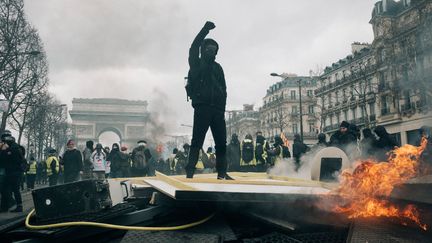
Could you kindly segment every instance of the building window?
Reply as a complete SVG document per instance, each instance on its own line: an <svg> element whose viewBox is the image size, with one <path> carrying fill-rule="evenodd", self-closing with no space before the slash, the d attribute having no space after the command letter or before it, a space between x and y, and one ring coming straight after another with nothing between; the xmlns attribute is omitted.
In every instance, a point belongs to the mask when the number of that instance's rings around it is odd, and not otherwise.
<svg viewBox="0 0 432 243"><path fill-rule="evenodd" d="M292 114L297 114L298 110L297 112L297 106L292 106Z"/></svg>
<svg viewBox="0 0 432 243"><path fill-rule="evenodd" d="M381 115L385 115L390 113L390 110L388 106L387 100L387 96L382 96L381 99Z"/></svg>
<svg viewBox="0 0 432 243"><path fill-rule="evenodd" d="M307 90L307 96L309 97L313 97L313 90Z"/></svg>
<svg viewBox="0 0 432 243"><path fill-rule="evenodd" d="M370 103L372 104L369 104L370 115L375 115L375 103Z"/></svg>
<svg viewBox="0 0 432 243"><path fill-rule="evenodd" d="M328 101L330 107L332 104L331 98L331 94L328 94L328 98L329 102Z"/></svg>
<svg viewBox="0 0 432 243"><path fill-rule="evenodd" d="M347 121L348 119L348 110L344 110L344 120Z"/></svg>
<svg viewBox="0 0 432 243"><path fill-rule="evenodd" d="M357 107L356 107L352 109L352 120L354 120L358 117L356 115L357 111Z"/></svg>
<svg viewBox="0 0 432 243"><path fill-rule="evenodd" d="M337 114L336 115L336 124L340 124L340 115L342 114L339 113Z"/></svg>
<svg viewBox="0 0 432 243"><path fill-rule="evenodd" d="M329 122L330 120L330 125L333 125L333 115L330 115L330 119Z"/></svg>
<svg viewBox="0 0 432 243"><path fill-rule="evenodd" d="M296 100L296 91L295 90L291 90L291 94L290 92L291 96L291 100Z"/></svg>
<svg viewBox="0 0 432 243"><path fill-rule="evenodd" d="M309 114L313 114L314 112L314 105L310 105L309 104L308 109Z"/></svg>
<svg viewBox="0 0 432 243"><path fill-rule="evenodd" d="M336 103L339 103L339 91L336 91L335 93L335 97Z"/></svg>
<svg viewBox="0 0 432 243"><path fill-rule="evenodd" d="M346 101L347 100L347 96L346 89L343 89L343 101Z"/></svg>
<svg viewBox="0 0 432 243"><path fill-rule="evenodd" d="M315 131L315 124L313 122L309 122L309 132L311 133Z"/></svg>
<svg viewBox="0 0 432 243"><path fill-rule="evenodd" d="M296 123L293 123L292 126L292 130L293 134L297 134L298 132L298 127Z"/></svg>

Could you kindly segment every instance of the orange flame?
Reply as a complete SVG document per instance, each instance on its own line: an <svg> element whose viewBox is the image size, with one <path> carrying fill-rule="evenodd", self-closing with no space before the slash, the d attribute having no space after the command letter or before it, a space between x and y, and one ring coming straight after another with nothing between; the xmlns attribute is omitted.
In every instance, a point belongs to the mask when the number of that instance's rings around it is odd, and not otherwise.
<svg viewBox="0 0 432 243"><path fill-rule="evenodd" d="M288 139L286 137L284 133L280 133L282 134L280 136L284 144L284 146L289 147L290 144Z"/></svg>
<svg viewBox="0 0 432 243"><path fill-rule="evenodd" d="M416 176L420 157L427 144L427 139L423 138L420 146L405 145L390 152L388 162L377 163L373 160L361 161L359 163L352 172L348 171L344 171L341 175L341 184L336 193L343 198L346 204L335 206L334 211L348 214L348 218L385 217L395 217L401 219L403 224L408 224L402 220L411 220L426 231L428 225L421 223L419 210L413 205L409 205L404 208L400 208L391 204L388 199L395 185L403 183Z"/></svg>

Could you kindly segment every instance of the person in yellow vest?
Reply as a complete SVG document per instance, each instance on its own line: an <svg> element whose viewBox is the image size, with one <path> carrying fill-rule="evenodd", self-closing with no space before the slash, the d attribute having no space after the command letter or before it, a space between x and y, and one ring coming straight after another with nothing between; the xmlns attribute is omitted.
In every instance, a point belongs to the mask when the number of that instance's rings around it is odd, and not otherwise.
<svg viewBox="0 0 432 243"><path fill-rule="evenodd" d="M35 189L34 188L36 177L37 167L37 163L34 158L35 157L31 156L29 161L28 168L27 172L26 170L26 175L27 189L31 190Z"/></svg>
<svg viewBox="0 0 432 243"><path fill-rule="evenodd" d="M241 156L240 167L240 171L245 172L250 172L255 170L256 162L254 152L254 142L252 136L253 135L247 134L242 142L241 147Z"/></svg>
<svg viewBox="0 0 432 243"><path fill-rule="evenodd" d="M203 159L206 159L202 157L205 156L205 153L203 149L201 148L199 152L198 162L197 163L195 167L196 171L195 173L199 174L203 173L205 167L204 166Z"/></svg>
<svg viewBox="0 0 432 243"><path fill-rule="evenodd" d="M60 163L59 165L59 160L56 155L57 151L55 149L51 149L50 148L48 157L46 161L46 165L47 175L49 179L49 186L53 186L58 184L57 183L59 170Z"/></svg>
<svg viewBox="0 0 432 243"><path fill-rule="evenodd" d="M205 156L203 154L203 161L205 169L204 168L204 173L213 173L215 169L216 163L216 156L214 152L212 147L208 147L207 149L207 153L206 151Z"/></svg>

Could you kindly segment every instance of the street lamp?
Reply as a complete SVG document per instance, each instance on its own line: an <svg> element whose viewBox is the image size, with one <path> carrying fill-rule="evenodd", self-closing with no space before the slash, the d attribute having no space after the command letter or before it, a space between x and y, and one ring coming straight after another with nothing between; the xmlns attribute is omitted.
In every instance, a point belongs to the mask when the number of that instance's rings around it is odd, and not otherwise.
<svg viewBox="0 0 432 243"><path fill-rule="evenodd" d="M301 79L297 80L299 92L299 108L300 132L300 136L302 143L303 141L303 123L302 102L301 85ZM270 76L274 76L283 78L284 79L288 77L275 73L271 73Z"/></svg>
<svg viewBox="0 0 432 243"><path fill-rule="evenodd" d="M180 124L180 126L184 127L193 128L193 126L191 125L184 124Z"/></svg>

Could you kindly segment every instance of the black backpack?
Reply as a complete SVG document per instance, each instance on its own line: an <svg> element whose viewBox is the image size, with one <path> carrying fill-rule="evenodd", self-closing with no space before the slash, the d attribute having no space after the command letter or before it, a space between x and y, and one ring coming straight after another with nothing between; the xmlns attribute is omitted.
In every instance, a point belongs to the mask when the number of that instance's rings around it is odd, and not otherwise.
<svg viewBox="0 0 432 243"><path fill-rule="evenodd" d="M252 141L246 141L248 142L243 142L242 153L242 158L245 163L250 163L254 158L254 146Z"/></svg>
<svg viewBox="0 0 432 243"><path fill-rule="evenodd" d="M145 150L141 149L137 150L136 150L134 154L132 159L133 163L133 168L140 169L148 168L147 167L147 162L145 154Z"/></svg>

